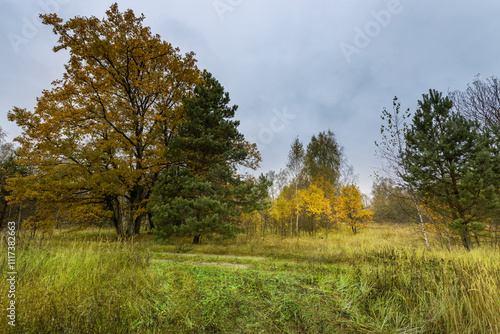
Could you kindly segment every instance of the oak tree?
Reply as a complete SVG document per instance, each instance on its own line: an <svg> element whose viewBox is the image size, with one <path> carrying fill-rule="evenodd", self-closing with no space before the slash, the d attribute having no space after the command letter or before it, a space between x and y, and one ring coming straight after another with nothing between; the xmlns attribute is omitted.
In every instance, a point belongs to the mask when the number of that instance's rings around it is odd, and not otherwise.
<svg viewBox="0 0 500 334"><path fill-rule="evenodd" d="M53 81L53 89L43 91L33 111L17 107L9 112L9 119L16 122L24 132L16 139L21 145L19 153L21 164L33 167L33 175L13 179L11 183L17 201L29 198L37 199L38 213L36 220L43 222L53 221L59 215L71 221L111 220L119 236L130 236L140 232L141 223L149 215L146 206L153 187L161 171L170 164L163 152L175 136L184 118L183 98L191 95L195 86L200 80L200 72L196 67L193 53L181 54L179 50L152 33L149 27L143 26L144 15L137 17L131 9L120 13L117 4L113 4L102 20L95 17L75 17L65 22L55 14L41 15L44 24L51 26L59 39L53 51L68 50L70 56L61 79Z"/></svg>

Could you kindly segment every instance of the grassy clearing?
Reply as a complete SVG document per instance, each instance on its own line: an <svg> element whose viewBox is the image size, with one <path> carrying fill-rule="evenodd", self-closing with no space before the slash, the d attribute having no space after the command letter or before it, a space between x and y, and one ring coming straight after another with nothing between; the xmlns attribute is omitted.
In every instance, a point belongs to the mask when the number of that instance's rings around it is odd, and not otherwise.
<svg viewBox="0 0 500 334"><path fill-rule="evenodd" d="M261 239L242 239L223 245L208 244L194 247L182 242L175 245L156 244L151 236L144 235L133 241L117 242L109 231L87 231L55 234L50 239L22 240L18 250L17 317L15 329L8 328L6 316L0 322L0 332L27 333L299 333L500 333L500 255L482 247L467 254L458 248L451 253L443 251L426 252L409 227L374 226L354 236L342 230L328 236L281 240L272 236ZM2 310L6 304L7 284L0 284L0 297ZM1 254L2 282L6 279L6 254ZM222 264L246 265L229 267Z"/></svg>

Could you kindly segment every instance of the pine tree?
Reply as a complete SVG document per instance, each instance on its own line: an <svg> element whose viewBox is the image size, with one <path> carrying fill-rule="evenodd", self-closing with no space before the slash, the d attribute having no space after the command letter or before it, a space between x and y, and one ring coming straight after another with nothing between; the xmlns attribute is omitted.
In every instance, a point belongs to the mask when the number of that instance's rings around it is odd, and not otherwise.
<svg viewBox="0 0 500 334"><path fill-rule="evenodd" d="M451 111L452 107L452 101L435 90L431 90L429 95L424 94L407 135L406 159L408 175L403 176L417 191L427 206L444 217L449 221L449 227L457 231L465 248L469 251L472 246L471 233L476 233L484 229L483 221L489 210L498 207L498 186L495 172L500 164L499 155L493 150L494 146L490 134L479 131L479 123L468 119L461 115Z"/></svg>
<svg viewBox="0 0 500 334"><path fill-rule="evenodd" d="M237 175L237 167L244 166L256 168L259 158L255 147L245 142L244 137L237 129L239 122L233 119L237 106L228 107L229 97L219 82L208 73L204 73L203 82L195 88L193 97L185 101L185 121L180 125L178 134L165 153L172 163L163 173L153 192L150 208L153 214L152 218L160 237L189 236L193 237L193 243L199 243L201 237L208 235L230 239L243 230L237 225L239 214L261 208L265 204L263 199L267 197L267 190L269 183L263 176L257 181Z"/></svg>

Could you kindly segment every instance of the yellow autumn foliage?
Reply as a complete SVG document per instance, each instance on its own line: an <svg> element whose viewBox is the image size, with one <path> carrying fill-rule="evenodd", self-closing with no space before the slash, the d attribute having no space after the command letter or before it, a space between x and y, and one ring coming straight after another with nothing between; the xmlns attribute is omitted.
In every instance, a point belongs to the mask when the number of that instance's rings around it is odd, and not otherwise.
<svg viewBox="0 0 500 334"><path fill-rule="evenodd" d="M366 209L362 201L362 194L358 187L354 185L349 185L341 187L341 194L337 197L335 203L336 217L338 221L350 227L355 235L360 227L367 223L373 222L373 211Z"/></svg>

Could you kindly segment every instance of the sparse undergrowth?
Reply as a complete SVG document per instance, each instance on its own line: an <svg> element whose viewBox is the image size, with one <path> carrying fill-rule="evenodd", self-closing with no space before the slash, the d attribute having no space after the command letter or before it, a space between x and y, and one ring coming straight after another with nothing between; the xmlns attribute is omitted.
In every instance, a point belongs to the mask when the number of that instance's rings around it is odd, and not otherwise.
<svg viewBox="0 0 500 334"><path fill-rule="evenodd" d="M18 278L16 296L16 328L8 327L6 317L0 323L0 332L29 333L316 333L500 333L500 255L485 247L465 254L460 248L451 253L439 251L425 252L421 246L410 244L412 229L387 226L375 227L353 236L342 230L323 239L306 237L282 240L268 237L263 240L244 239L225 245L159 245L146 236L134 241L117 242L105 232L85 231L74 234L60 234L44 240L20 239L17 261ZM2 283L0 293L3 310L7 300L7 285ZM2 282L6 282L6 254L1 254ZM260 256L266 258L237 257L233 255ZM185 256L178 254L187 252L196 256ZM232 267L223 264L246 264Z"/></svg>

